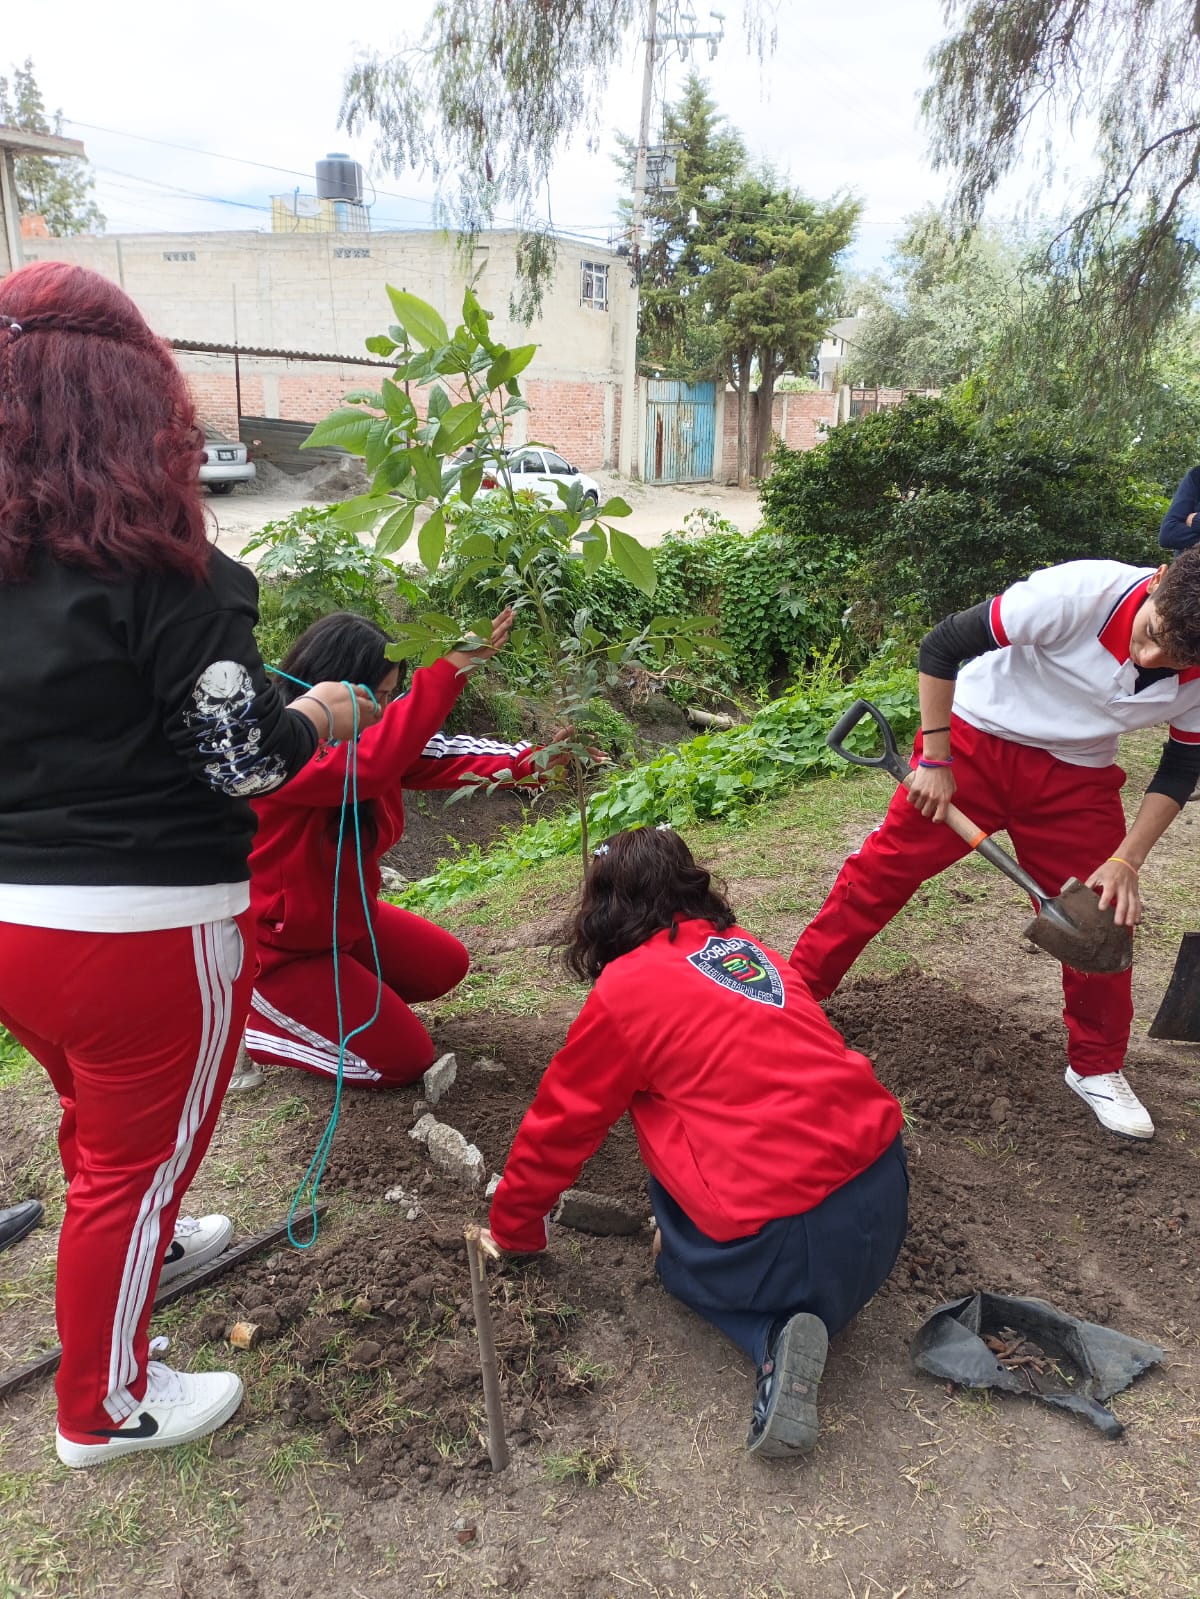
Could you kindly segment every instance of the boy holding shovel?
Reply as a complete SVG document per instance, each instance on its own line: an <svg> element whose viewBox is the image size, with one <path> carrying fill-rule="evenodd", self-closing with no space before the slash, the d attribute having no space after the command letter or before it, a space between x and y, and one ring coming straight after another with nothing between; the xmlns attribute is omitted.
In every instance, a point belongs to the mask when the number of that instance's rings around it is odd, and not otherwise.
<svg viewBox="0 0 1200 1599"><path fill-rule="evenodd" d="M968 846L940 822L952 797L987 832L1007 830L1021 865L1053 893L1071 876L1094 888L1119 925L1133 927L1142 919L1139 869L1200 778L1200 552L1184 551L1170 567L1139 568L1112 561L1075 561L1040 571L983 604L944 619L921 642L919 679L922 730L915 741L913 785L897 790L883 823L846 862L827 900L795 945L790 962L819 1000L831 993L863 948L924 882L967 853ZM1064 1018L1068 1032L1066 1082L1108 1130L1129 1138L1151 1138L1155 1127L1122 1072L1132 1017L1131 974L1087 975L1063 966ZM1169 726L1162 759L1130 826L1118 796L1126 775L1114 762L1121 733L1163 724Z"/></svg>

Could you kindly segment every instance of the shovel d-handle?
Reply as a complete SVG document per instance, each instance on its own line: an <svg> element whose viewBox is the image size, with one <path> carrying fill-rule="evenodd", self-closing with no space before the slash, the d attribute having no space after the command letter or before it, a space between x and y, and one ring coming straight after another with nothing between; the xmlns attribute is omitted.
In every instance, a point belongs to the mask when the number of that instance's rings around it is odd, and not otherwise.
<svg viewBox="0 0 1200 1599"><path fill-rule="evenodd" d="M851 764L887 772L906 788L911 786L914 774L898 748L893 730L884 714L871 702L860 698L851 705L827 736L826 743L837 755ZM982 829L953 804L948 804L943 820L970 848L982 856L1027 893L1040 909L1048 897L1045 892L1027 872ZM882 739L882 753L871 756L861 755L846 748L845 741L851 732L867 716L875 722Z"/></svg>

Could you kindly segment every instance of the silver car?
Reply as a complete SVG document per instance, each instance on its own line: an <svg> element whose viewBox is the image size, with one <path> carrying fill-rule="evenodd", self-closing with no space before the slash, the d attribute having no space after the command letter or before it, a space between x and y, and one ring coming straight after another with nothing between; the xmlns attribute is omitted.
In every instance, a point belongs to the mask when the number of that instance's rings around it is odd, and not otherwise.
<svg viewBox="0 0 1200 1599"><path fill-rule="evenodd" d="M229 494L236 484L253 481L256 475L256 469L245 444L209 434L205 439L205 447L199 471L199 481L207 485L211 494Z"/></svg>

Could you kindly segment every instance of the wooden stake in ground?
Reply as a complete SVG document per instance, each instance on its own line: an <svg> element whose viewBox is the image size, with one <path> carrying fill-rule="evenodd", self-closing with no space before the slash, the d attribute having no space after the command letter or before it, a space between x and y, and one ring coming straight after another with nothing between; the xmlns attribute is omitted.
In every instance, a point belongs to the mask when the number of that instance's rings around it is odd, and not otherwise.
<svg viewBox="0 0 1200 1599"><path fill-rule="evenodd" d="M471 1225L464 1230L471 1281L473 1307L479 1339L482 1376L487 1423L489 1456L493 1472L501 1472L509 1465L510 1457L505 1431L494 1335L487 1290L485 1258L479 1226Z"/></svg>

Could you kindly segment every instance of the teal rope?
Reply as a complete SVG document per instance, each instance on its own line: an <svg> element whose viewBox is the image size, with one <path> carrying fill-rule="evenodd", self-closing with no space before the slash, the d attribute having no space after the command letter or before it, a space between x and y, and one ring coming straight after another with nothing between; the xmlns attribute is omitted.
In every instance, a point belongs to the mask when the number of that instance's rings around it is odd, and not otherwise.
<svg viewBox="0 0 1200 1599"><path fill-rule="evenodd" d="M380 1014L382 1002L382 971L366 886L358 805L358 710L353 684L344 682L352 698L354 725L348 752L336 847L333 907L333 968L339 1044L334 1103L317 1147L288 1209L287 1226L289 1243L303 1251L315 1245L319 1230L317 1197L339 1121L344 1082L344 1063L349 1042L373 1026ZM376 1003L371 1017L349 1033L345 1032L338 940L338 922L341 870L348 809L353 818L354 843L360 900L367 924L376 979ZM307 1190L312 1229L311 1236L302 1243L294 1234L293 1223ZM305 689L313 687L273 666L268 670ZM378 711L378 702L367 685L363 685Z"/></svg>

